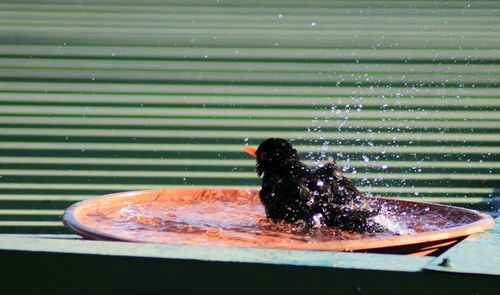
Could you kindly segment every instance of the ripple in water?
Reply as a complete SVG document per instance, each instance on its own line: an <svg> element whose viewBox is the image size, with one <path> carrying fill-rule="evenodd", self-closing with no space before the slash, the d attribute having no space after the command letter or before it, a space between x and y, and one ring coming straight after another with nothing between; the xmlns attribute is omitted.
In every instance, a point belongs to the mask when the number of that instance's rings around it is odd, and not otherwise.
<svg viewBox="0 0 500 295"><path fill-rule="evenodd" d="M390 233L364 234L343 231L338 228L321 227L317 228L306 228L301 223L292 224L268 220L257 194L234 195L211 193L203 193L195 197L162 198L161 201L152 201L137 203L125 202L118 206L106 208L96 208L86 214L87 224L91 227L96 227L102 232L127 239L147 242L177 244L195 244L227 246L282 248L300 248L305 245L326 243L344 240L354 240L368 238L382 238L394 235L403 235L448 228L474 221L472 217L461 214L460 216L450 216L450 211L445 208L437 207L432 210L420 204L412 206L405 203L377 203L381 208L381 214L373 219L388 228Z"/></svg>

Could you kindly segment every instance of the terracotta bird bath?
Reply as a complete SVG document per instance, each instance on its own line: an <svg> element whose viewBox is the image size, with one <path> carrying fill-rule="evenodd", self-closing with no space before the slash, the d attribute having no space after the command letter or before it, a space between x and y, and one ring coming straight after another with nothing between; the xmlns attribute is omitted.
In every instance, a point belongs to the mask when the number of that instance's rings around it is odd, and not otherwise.
<svg viewBox="0 0 500 295"><path fill-rule="evenodd" d="M471 234L483 231L493 226L494 222L490 216L471 210L448 206L382 198L372 198L374 204L381 207L385 215L384 220L391 220L396 226L395 233L361 234L343 231L333 228L306 229L300 226L274 222L267 219L256 189L241 189L194 188L190 189L170 189L126 192L102 196L77 203L68 208L63 217L64 224L72 231L88 239L171 244L249 247L260 248L363 252L421 255L431 255L441 252Z"/></svg>

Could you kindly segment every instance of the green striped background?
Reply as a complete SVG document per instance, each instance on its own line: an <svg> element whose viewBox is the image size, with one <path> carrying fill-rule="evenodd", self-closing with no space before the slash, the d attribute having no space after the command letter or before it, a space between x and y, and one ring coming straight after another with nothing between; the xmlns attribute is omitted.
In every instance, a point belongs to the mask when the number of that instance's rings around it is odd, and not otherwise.
<svg viewBox="0 0 500 295"><path fill-rule="evenodd" d="M240 151L245 144L256 145L265 138L277 136L293 139L304 157L313 160L330 153L346 168L346 172L366 193L466 206L497 213L500 172L500 117L498 110L500 103L500 3L495 1L464 2L406 1L113 1L0 1L0 233L57 234L66 233L59 220L64 209L75 201L110 192L167 187L214 186L252 187L260 184L254 172L254 162Z"/></svg>

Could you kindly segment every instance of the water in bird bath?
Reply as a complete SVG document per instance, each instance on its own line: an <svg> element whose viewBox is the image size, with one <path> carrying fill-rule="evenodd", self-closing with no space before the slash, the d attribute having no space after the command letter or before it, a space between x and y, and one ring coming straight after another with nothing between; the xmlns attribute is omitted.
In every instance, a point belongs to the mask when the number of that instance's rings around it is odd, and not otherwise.
<svg viewBox="0 0 500 295"><path fill-rule="evenodd" d="M136 202L132 200L115 201L109 204L104 203L91 205L77 214L79 219L89 228L98 228L100 232L123 240L175 244L189 244L298 249L323 248L336 241L357 240L371 238L381 239L400 234L412 234L445 229L473 222L480 218L473 214L455 213L445 207L433 205L432 209L419 203L395 202L387 202L382 199L377 199L374 204L383 208L379 222L391 223L393 233L361 234L325 227L308 229L298 224L278 223L267 219L259 199L257 191L240 190L224 191L211 189L194 194L164 196L160 192L157 197L153 196Z"/></svg>

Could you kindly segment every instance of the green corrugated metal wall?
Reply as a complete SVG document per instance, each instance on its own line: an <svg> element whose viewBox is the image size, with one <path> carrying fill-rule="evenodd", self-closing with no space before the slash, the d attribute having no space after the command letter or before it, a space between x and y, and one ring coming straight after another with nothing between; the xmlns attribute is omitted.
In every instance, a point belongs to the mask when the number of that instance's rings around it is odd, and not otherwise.
<svg viewBox="0 0 500 295"><path fill-rule="evenodd" d="M0 1L0 233L65 233L59 221L63 209L75 201L109 192L175 186L256 186L260 183L254 172L253 161L241 153L243 144L257 145L263 139L274 136L293 138L305 157L309 152L333 154L348 170L347 174L369 194L467 205L494 212L500 177L499 99L500 65L500 2L368 1L60 1Z"/></svg>

